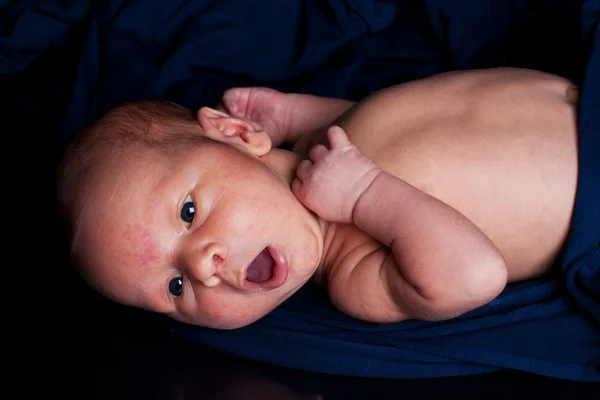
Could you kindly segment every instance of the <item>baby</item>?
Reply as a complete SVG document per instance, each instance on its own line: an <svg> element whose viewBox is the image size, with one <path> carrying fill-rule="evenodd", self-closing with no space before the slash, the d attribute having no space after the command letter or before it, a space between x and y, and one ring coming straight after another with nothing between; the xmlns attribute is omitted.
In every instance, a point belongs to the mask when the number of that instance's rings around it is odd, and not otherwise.
<svg viewBox="0 0 600 400"><path fill-rule="evenodd" d="M279 92L265 88L238 88L227 91L217 109L203 107L195 115L174 103L153 101L125 104L111 111L80 133L71 143L59 171L58 197L67 217L73 260L85 280L95 289L114 301L165 314L182 322L220 329L238 328L258 320L286 300L309 280L326 288L333 306L352 317L379 323L416 319L436 321L453 318L490 302L511 282L536 277L548 272L560 252L568 234L577 181L576 89L565 79L535 71L513 68L446 73L382 90L356 104L343 100ZM286 142L296 143L292 151L274 147Z"/></svg>

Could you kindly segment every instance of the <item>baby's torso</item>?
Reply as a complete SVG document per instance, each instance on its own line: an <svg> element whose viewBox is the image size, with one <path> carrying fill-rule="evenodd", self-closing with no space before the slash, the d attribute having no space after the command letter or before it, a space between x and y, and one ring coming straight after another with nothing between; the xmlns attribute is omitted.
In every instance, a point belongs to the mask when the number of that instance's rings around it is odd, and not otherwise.
<svg viewBox="0 0 600 400"><path fill-rule="evenodd" d="M567 100L566 93L571 84L563 79L534 71L504 69L459 73L452 73L387 89L369 97L341 117L336 123L345 129L351 141L384 169L450 205L472 220L499 248L507 263L510 282L541 275L551 266L560 251L568 232L575 194L577 177L576 122L575 106ZM360 259L361 248L372 253L375 240L351 225L337 225L330 244L336 251L324 259L331 264L339 264L351 254ZM380 252L389 251L381 246Z"/></svg>

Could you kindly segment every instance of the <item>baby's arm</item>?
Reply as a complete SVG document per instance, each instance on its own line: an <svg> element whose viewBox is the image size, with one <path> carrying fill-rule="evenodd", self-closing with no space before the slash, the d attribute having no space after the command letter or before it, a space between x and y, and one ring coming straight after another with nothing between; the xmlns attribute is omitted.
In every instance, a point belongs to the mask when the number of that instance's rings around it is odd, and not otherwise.
<svg viewBox="0 0 600 400"><path fill-rule="evenodd" d="M360 287L370 280L364 277L370 273L386 279L380 287L388 288L391 301L398 307L387 315L381 315L376 304L372 304L373 314L369 311L361 317L378 321L391 321L412 318L427 320L440 320L452 318L483 305L495 298L505 287L507 276L506 265L500 252L487 236L466 217L453 208L402 180L385 172L350 143L341 128L333 127L328 132L331 150L322 145L311 148L310 159L301 162L297 170L298 178L292 184L292 189L301 202L328 221L352 223L390 248L394 257L386 257L380 265L372 265L371 257L353 267L367 271L348 275L358 277L359 281L346 283L348 287ZM370 293L371 289L362 288L361 293Z"/></svg>
<svg viewBox="0 0 600 400"><path fill-rule="evenodd" d="M318 137L323 136L327 128L339 117L351 108L355 103L348 100L293 93L288 95L290 103L290 126L287 137L287 141L295 144L293 150L300 154L305 154L314 143L313 139L319 141Z"/></svg>
<svg viewBox="0 0 600 400"><path fill-rule="evenodd" d="M329 125L341 115L356 103L347 100L292 93L287 94L268 88L254 87L228 89L223 95L222 104L217 107L234 116L250 119L259 123L271 138L274 146L278 146L285 142L290 143L299 142L294 151L302 148L306 151L309 144L308 138L313 133Z"/></svg>

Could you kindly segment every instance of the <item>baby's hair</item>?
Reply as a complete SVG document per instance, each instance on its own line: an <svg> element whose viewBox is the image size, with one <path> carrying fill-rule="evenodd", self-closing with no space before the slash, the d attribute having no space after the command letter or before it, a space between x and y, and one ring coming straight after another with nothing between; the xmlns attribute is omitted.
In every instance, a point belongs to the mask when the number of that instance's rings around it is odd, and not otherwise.
<svg viewBox="0 0 600 400"><path fill-rule="evenodd" d="M111 110L94 121L75 136L66 148L56 175L58 204L67 223L67 229L69 236L73 235L78 214L84 201L85 187L97 173L102 173L106 167L123 155L123 150L140 149L153 149L164 150L175 144L183 144L201 140L197 128L199 124L190 110L172 102L161 100L152 100L126 103ZM127 154L127 157L134 156L135 150Z"/></svg>

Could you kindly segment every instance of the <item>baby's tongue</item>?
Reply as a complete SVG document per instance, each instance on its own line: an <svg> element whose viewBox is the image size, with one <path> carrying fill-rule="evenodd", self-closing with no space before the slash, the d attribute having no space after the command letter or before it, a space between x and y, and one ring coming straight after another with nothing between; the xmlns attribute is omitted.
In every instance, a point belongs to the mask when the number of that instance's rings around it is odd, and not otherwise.
<svg viewBox="0 0 600 400"><path fill-rule="evenodd" d="M272 273L273 267L274 262L267 248L265 248L254 260L248 267L247 272L246 280L250 282L257 283L264 282L268 280L272 277Z"/></svg>

